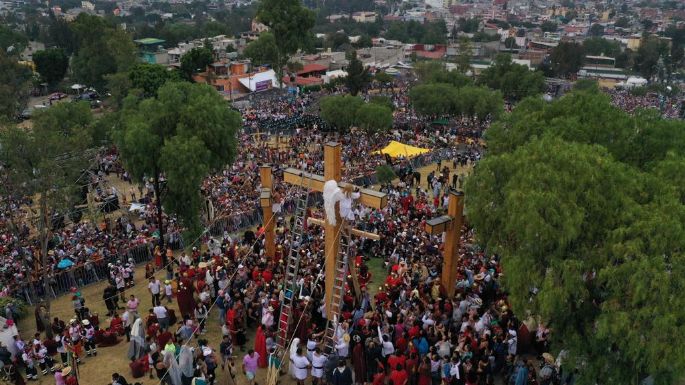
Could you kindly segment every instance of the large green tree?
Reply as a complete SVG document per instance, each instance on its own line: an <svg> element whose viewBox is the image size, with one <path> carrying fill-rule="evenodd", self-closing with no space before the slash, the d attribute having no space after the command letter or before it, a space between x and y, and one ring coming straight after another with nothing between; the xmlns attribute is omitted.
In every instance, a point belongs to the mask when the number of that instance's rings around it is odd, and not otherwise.
<svg viewBox="0 0 685 385"><path fill-rule="evenodd" d="M136 65L129 71L128 76L130 80L130 87L142 90L144 97L152 97L156 96L158 89L166 83L166 82L180 80L176 71L172 71L168 68L161 65L145 63L140 63Z"/></svg>
<svg viewBox="0 0 685 385"><path fill-rule="evenodd" d="M250 58L255 65L266 64L272 65L276 64L278 56L278 48L273 34L269 32L263 32L258 39L249 43L243 52L244 56Z"/></svg>
<svg viewBox="0 0 685 385"><path fill-rule="evenodd" d="M435 116L440 116L454 113L454 101L456 97L456 88L448 84L438 83L423 84L413 87L409 93L410 100L415 111L422 115Z"/></svg>
<svg viewBox="0 0 685 385"><path fill-rule="evenodd" d="M0 50L0 122L3 120L14 119L17 115L24 107L28 98L28 89L32 75L32 70L28 67L18 63L16 56L9 56Z"/></svg>
<svg viewBox="0 0 685 385"><path fill-rule="evenodd" d="M96 154L88 150L93 147L90 106L85 102L78 103L61 103L48 109L36 113L32 120L32 128L28 130L12 126L0 131L0 161L8 179L2 187L4 193L15 196L31 196L36 198L37 210L37 227L43 259L42 263L45 269L41 275L44 279L45 290L48 292L49 273L50 269L47 264L47 254L48 242L52 235L51 217L53 213L63 213L73 210L74 205L80 203L79 193L87 178L83 176ZM50 329L50 319L43 319L46 330ZM49 298L46 306L49 311Z"/></svg>
<svg viewBox="0 0 685 385"><path fill-rule="evenodd" d="M491 66L484 70L478 79L478 83L500 91L504 97L510 100L517 101L529 96L541 94L545 87L544 76L538 71L531 71L525 66L512 62L511 56L507 54L500 54L495 59Z"/></svg>
<svg viewBox="0 0 685 385"><path fill-rule="evenodd" d="M269 27L276 41L278 54L274 66L278 82L282 82L284 67L291 57L298 49L303 48L308 39L311 29L314 25L315 19L314 13L310 10L302 6L301 0L261 0L257 12L257 19L264 24Z"/></svg>
<svg viewBox="0 0 685 385"><path fill-rule="evenodd" d="M194 235L199 232L199 212L201 208L200 184L209 171L218 170L233 161L236 153L236 133L242 124L240 114L229 109L224 99L211 86L182 82L168 82L158 89L156 97L144 99L138 103L125 101L121 114L124 123L112 134L126 166L133 176L139 180L144 177L152 178L157 208L157 222L160 229L160 239L163 243L164 225L162 218L162 206L170 213L177 215L183 225ZM162 195L162 177L166 178L166 188Z"/></svg>
<svg viewBox="0 0 685 385"><path fill-rule="evenodd" d="M115 73L128 71L137 61L136 48L130 35L120 27L112 24L102 18L81 13L76 19L71 27L76 38L77 50L72 62L71 68L76 80L87 85L100 89L104 88L107 82L106 75Z"/></svg>
<svg viewBox="0 0 685 385"><path fill-rule="evenodd" d="M552 69L557 76L566 77L576 74L583 64L585 57L585 52L581 44L573 42L560 42L552 51L550 57Z"/></svg>
<svg viewBox="0 0 685 385"><path fill-rule="evenodd" d="M42 80L52 85L61 81L64 77L68 68L69 63L69 59L64 50L60 48L54 48L45 50L38 51L33 54L33 61L36 67L37 72L41 75Z"/></svg>
<svg viewBox="0 0 685 385"><path fill-rule="evenodd" d="M320 102L321 117L332 126L341 131L346 131L355 124L356 111L364 104L363 100L359 97L347 95L342 96L330 96L322 98Z"/></svg>
<svg viewBox="0 0 685 385"><path fill-rule="evenodd" d="M356 111L356 115L355 117L357 126L363 130L369 135L377 133L383 133L388 131L392 128L393 120L393 116L392 111L389 107L374 103L368 103L363 105Z"/></svg>
<svg viewBox="0 0 685 385"><path fill-rule="evenodd" d="M18 53L24 50L28 45L28 38L21 33L11 29L5 25L0 25L0 51L4 52L12 51L9 53Z"/></svg>
<svg viewBox="0 0 685 385"><path fill-rule="evenodd" d="M205 71L208 65L212 63L213 59L212 53L208 48L202 47L196 47L184 54L181 58L181 64L180 71L187 80L192 80L192 75L196 73Z"/></svg>
<svg viewBox="0 0 685 385"><path fill-rule="evenodd" d="M566 349L569 355L564 364L566 370L578 369L577 384L611 383L636 384L650 374L658 384L671 384L685 375L685 353L680 347L685 341L685 314L680 311L685 302L681 292L685 286L680 278L685 266L685 237L682 174L685 123L668 122L649 112L631 116L612 107L608 98L599 93L575 91L560 100L550 103L538 99L526 99L507 117L487 131L488 152L466 183L468 218L486 249L503 256L504 284L515 312L524 314L529 311L538 316L553 330L552 347L554 351Z"/></svg>
<svg viewBox="0 0 685 385"><path fill-rule="evenodd" d="M345 83L351 95L355 96L369 84L371 80L371 76L368 70L358 58L355 50L350 54L349 63L347 67L347 75L345 78Z"/></svg>

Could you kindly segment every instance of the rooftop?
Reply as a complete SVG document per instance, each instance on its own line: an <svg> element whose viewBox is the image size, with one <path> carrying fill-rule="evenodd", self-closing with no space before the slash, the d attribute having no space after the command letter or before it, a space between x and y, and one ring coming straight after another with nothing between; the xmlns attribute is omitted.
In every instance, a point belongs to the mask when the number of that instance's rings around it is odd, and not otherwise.
<svg viewBox="0 0 685 385"><path fill-rule="evenodd" d="M161 39L155 38L144 38L142 39L134 40L134 42L139 44L146 45L160 44L165 42L166 41Z"/></svg>

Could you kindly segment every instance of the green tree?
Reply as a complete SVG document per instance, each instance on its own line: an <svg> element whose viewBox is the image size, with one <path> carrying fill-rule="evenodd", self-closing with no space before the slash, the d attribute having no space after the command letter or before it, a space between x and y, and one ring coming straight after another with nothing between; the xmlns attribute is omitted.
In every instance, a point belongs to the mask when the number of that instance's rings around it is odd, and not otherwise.
<svg viewBox="0 0 685 385"><path fill-rule="evenodd" d="M0 123L3 119L7 120L14 119L24 107L28 98L28 89L32 75L31 69L25 65L19 64L16 57L7 55L0 50Z"/></svg>
<svg viewBox="0 0 685 385"><path fill-rule="evenodd" d="M28 38L23 34L19 32L15 31L4 25L0 25L0 50L4 53L8 53L8 49L12 53L19 53L23 51L28 45Z"/></svg>
<svg viewBox="0 0 685 385"><path fill-rule="evenodd" d="M363 130L369 135L377 133L382 133L386 132L392 128L393 118L392 109L376 103L367 103L358 108L355 115L356 125Z"/></svg>
<svg viewBox="0 0 685 385"><path fill-rule="evenodd" d="M180 70L186 80L192 80L192 75L199 72L205 71L208 65L212 63L213 59L211 51L204 47L195 47L181 57L181 65Z"/></svg>
<svg viewBox="0 0 685 385"><path fill-rule="evenodd" d="M582 367L576 380L581 384L604 383L638 383L650 374L657 385L674 383L685 375L680 338L685 316L678 311L685 301L679 294L684 287L678 278L683 268L685 230L680 224L685 215L682 199L682 178L669 179L682 168L683 122L663 122L656 115L632 116L611 107L608 98L601 93L574 92L550 104L537 99L526 99L508 117L488 131L488 152L467 182L466 193L469 218L483 246L502 257L503 268L506 272L503 283L515 312L537 314L553 330L552 349L568 350L565 368ZM654 143L656 138L668 143L674 152L660 145L645 147L647 143ZM673 360L664 363L664 353ZM635 151L643 158L636 162Z"/></svg>
<svg viewBox="0 0 685 385"><path fill-rule="evenodd" d="M623 16L622 16L615 21L614 26L620 28L628 28L630 25L630 21L627 17Z"/></svg>
<svg viewBox="0 0 685 385"><path fill-rule="evenodd" d="M43 259L42 264L46 270L42 274L44 287L47 293L50 274L47 259L48 240L52 238L52 228L50 219L53 213L64 213L72 210L74 205L82 203L78 198L84 179L82 175L92 161L95 154L89 151L93 144L90 129L92 118L89 103L62 103L35 114L31 130L12 127L0 131L0 159L7 177L7 183L2 187L6 193L18 196L30 196L35 197L38 209L37 228ZM50 318L42 319L47 331L50 328ZM49 295L46 299L46 306L49 311Z"/></svg>
<svg viewBox="0 0 685 385"><path fill-rule="evenodd" d="M550 58L552 65L552 69L557 76L566 77L577 73L584 63L585 53L582 45L574 42L560 42L552 51Z"/></svg>
<svg viewBox="0 0 685 385"><path fill-rule="evenodd" d="M118 72L125 72L137 62L136 48L130 36L118 26L111 24L99 17L82 13L76 19L71 27L76 40L77 49L71 64L71 69L76 80L81 83L100 89L104 88L107 82L106 75Z"/></svg>
<svg viewBox="0 0 685 385"><path fill-rule="evenodd" d="M391 166L387 165L388 164L384 164L376 167L375 171L376 173L376 179L378 183L383 184L391 183L397 176Z"/></svg>
<svg viewBox="0 0 685 385"><path fill-rule="evenodd" d="M573 87L574 90L587 91L595 92L599 92L599 87L597 81L590 79L581 79L577 81L576 81Z"/></svg>
<svg viewBox="0 0 685 385"><path fill-rule="evenodd" d="M236 153L236 133L242 123L240 115L229 108L224 100L211 86L182 82L168 82L158 89L157 98L149 98L138 102L126 103L122 112L123 124L112 134L128 171L139 181L144 177L152 178L157 210L157 224L160 229L160 242L163 243L164 227L162 216L162 206L171 214L176 215L192 235L199 232L199 214L201 207L200 184L209 171L218 170L233 161ZM166 187L162 195L161 176L166 177Z"/></svg>
<svg viewBox="0 0 685 385"><path fill-rule="evenodd" d="M634 66L636 71L637 71L644 77L649 80L653 78L657 73L657 65L663 49L658 37L654 36L645 36L642 40L641 44L636 53Z"/></svg>
<svg viewBox="0 0 685 385"><path fill-rule="evenodd" d="M504 44L505 48L510 49L514 49L519 48L517 44L516 45L516 40L515 38L510 36L505 39Z"/></svg>
<svg viewBox="0 0 685 385"><path fill-rule="evenodd" d="M263 32L258 39L248 44L243 53L244 56L250 58L253 64L259 65L260 64L266 64L273 65L277 62L278 52L276 41L273 34L269 32Z"/></svg>
<svg viewBox="0 0 685 385"><path fill-rule="evenodd" d="M371 76L368 71L368 68L364 67L363 63L358 59L356 51L352 51L347 70L347 75L345 78L345 83L351 95L355 96L369 84L371 80Z"/></svg>
<svg viewBox="0 0 685 385"><path fill-rule="evenodd" d="M604 35L604 28L605 27L600 24L596 23L589 28L588 35L595 37L600 37Z"/></svg>
<svg viewBox="0 0 685 385"><path fill-rule="evenodd" d="M478 31L480 24L480 19L476 18L472 18L466 19L462 18L458 20L459 24L459 30L466 33L474 33Z"/></svg>
<svg viewBox="0 0 685 385"><path fill-rule="evenodd" d="M161 65L145 63L139 63L130 70L128 76L131 82L131 87L142 90L142 97L152 97L156 96L158 89L169 81L176 81L180 80L176 72L170 70L166 67Z"/></svg>
<svg viewBox="0 0 685 385"><path fill-rule="evenodd" d="M38 51L33 54L33 61L36 67L37 72L41 75L42 80L52 85L56 84L64 78L69 64L69 59L64 50L60 48L53 48L45 50Z"/></svg>
<svg viewBox="0 0 685 385"><path fill-rule="evenodd" d="M394 111L394 106L392 101L390 97L386 96L373 96L369 99L369 103L374 104L380 105L386 107L392 111L393 109Z"/></svg>
<svg viewBox="0 0 685 385"><path fill-rule="evenodd" d="M115 109L119 109L123 106L123 102L132 86L131 80L128 72L119 72L113 74L105 75L106 87L111 95L109 99L109 105Z"/></svg>
<svg viewBox="0 0 685 385"><path fill-rule="evenodd" d="M332 126L342 132L347 130L355 124L355 119L357 111L363 105L363 101L359 97L347 95L341 96L330 96L322 98L320 103L321 117Z"/></svg>
<svg viewBox="0 0 685 385"><path fill-rule="evenodd" d="M456 88L448 84L440 83L432 83L419 85L412 88L409 93L410 100L413 107L416 112L422 115L433 116L440 116L452 114L454 111L454 101L456 97Z"/></svg>
<svg viewBox="0 0 685 385"><path fill-rule="evenodd" d="M526 66L513 63L510 55L504 54L500 54L495 59L494 63L480 74L478 83L487 86L492 89L499 90L506 99L518 101L526 97L539 94L543 91L545 86L544 77L539 71L532 72Z"/></svg>
<svg viewBox="0 0 685 385"><path fill-rule="evenodd" d="M547 20L548 21L544 21L540 26L541 30L544 32L556 32L558 29L558 25L555 23L551 21Z"/></svg>
<svg viewBox="0 0 685 385"><path fill-rule="evenodd" d="M621 48L619 43L615 41L611 41L603 38L597 37L591 37L583 41L583 47L586 55L593 55L597 56L602 55L616 58L621 52Z"/></svg>
<svg viewBox="0 0 685 385"><path fill-rule="evenodd" d="M279 84L283 76L283 68L288 61L291 55L304 46L311 32L310 31L314 25L315 17L312 11L302 6L301 0L261 0L257 12L257 19L269 27L275 38L278 51L277 59L274 64L274 68Z"/></svg>
<svg viewBox="0 0 685 385"><path fill-rule="evenodd" d="M459 44L458 48L456 61L457 69L460 73L464 74L471 69L472 47L470 40L466 37L459 38Z"/></svg>

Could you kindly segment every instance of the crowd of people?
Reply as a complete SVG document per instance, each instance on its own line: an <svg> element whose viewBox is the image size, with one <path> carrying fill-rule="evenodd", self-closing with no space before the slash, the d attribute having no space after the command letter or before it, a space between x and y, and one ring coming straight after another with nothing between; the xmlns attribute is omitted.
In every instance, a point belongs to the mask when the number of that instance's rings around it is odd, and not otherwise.
<svg viewBox="0 0 685 385"><path fill-rule="evenodd" d="M682 99L669 97L665 95L661 95L655 92L649 92L644 95L636 95L629 90L609 89L603 91L610 95L613 104L620 109L631 113L638 109L655 109L661 112L662 116L668 119L677 119L682 117L683 112Z"/></svg>
<svg viewBox="0 0 685 385"><path fill-rule="evenodd" d="M61 227L50 242L46 266L30 218L31 199L2 196L0 247L3 294L15 295L17 286L81 266L99 266L95 274L110 280L102 296L107 308L108 326L88 307L76 288L93 280L87 275L65 275L72 290L73 316L48 318L45 308L36 310L37 334L29 341L17 335L14 347L18 354L9 354L7 347L0 347L0 363L24 368L13 375L22 380L54 373L56 384L75 384L79 361L127 338L131 377L150 376L167 385L188 385L198 381L215 384L219 369L235 383L254 383L258 371L269 371L282 381L337 385L370 384L416 385L493 384L497 377L512 385L572 383L574 374L548 353L549 331L543 324L513 315L499 281L502 274L499 257L477 247L472 229L463 228L456 291L449 294L441 283L442 239L424 232L426 220L444 213L450 190L461 188L464 172L481 158L481 135L491 122L464 118L434 122L415 114L409 104L406 84L385 93L395 106L393 131L371 138L354 131L344 134L326 132L303 116L320 94L268 95L241 109L246 128L262 128L287 119L295 128L288 137L254 135L250 130L240 133L237 159L230 167L203 180L202 191L218 217L247 216L254 222L259 213L259 165L274 164L274 199L281 209L276 218L276 256L265 256L264 224L237 237L224 231L183 252L155 249L144 272L151 303L128 293L134 281L134 261L123 257L126 249L158 238L153 189L149 180L140 181L138 190L119 191L105 183L113 172L121 181L131 181L113 150L101 155L89 181L91 194L101 201L112 195L140 206L140 215L134 220L124 215L101 226L85 221ZM339 316L328 320L324 301L324 236L322 228L305 224L303 236L292 238L294 224L287 214L297 198L310 193L282 182L282 169L293 167L319 174L323 172L323 144L334 139L342 144L343 180L350 181L373 174L377 166L388 163L398 171L399 183L381 185L389 200L383 210L354 205L348 218L354 227L381 235L378 241L352 237L349 259L355 265L356 277L348 276ZM278 333L285 291L283 280L289 253L299 254L290 325L285 335ZM391 139L432 150L422 163L373 153ZM610 92L615 104L631 112L636 107L655 106L653 97L637 98L619 91ZM221 342L205 339L208 330L221 328ZM113 373L112 384L127 385L124 375ZM163 217L172 233L180 231L172 218ZM41 296L48 295L38 283L32 288ZM334 335L326 337L326 325L334 324ZM321 216L313 207L308 214ZM11 305L5 313L12 319ZM421 173L419 166L431 168Z"/></svg>

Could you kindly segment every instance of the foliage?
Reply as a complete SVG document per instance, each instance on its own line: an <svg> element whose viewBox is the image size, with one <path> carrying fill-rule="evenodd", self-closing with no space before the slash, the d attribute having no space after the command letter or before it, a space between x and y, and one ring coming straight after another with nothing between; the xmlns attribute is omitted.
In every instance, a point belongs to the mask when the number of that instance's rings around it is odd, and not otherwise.
<svg viewBox="0 0 685 385"><path fill-rule="evenodd" d="M555 32L558 30L558 26L555 22L547 20L543 22L540 26L541 30L544 32Z"/></svg>
<svg viewBox="0 0 685 385"><path fill-rule="evenodd" d="M649 80L656 75L658 75L657 70L657 65L660 57L668 53L668 46L666 42L661 42L657 36L645 36L642 40L641 44L636 53L635 58L634 69L640 73L644 77Z"/></svg>
<svg viewBox="0 0 685 385"><path fill-rule="evenodd" d="M456 61L457 69L460 73L464 74L471 69L472 45L468 38L463 37L459 39L459 44L457 52L457 56Z"/></svg>
<svg viewBox="0 0 685 385"><path fill-rule="evenodd" d="M517 44L516 45L516 40L515 38L510 36L505 39L504 44L505 48L510 49L514 49L519 48Z"/></svg>
<svg viewBox="0 0 685 385"><path fill-rule="evenodd" d="M581 91L585 91L598 92L599 90L599 86L596 80L588 79L580 79L574 83L573 88L575 90Z"/></svg>
<svg viewBox="0 0 685 385"><path fill-rule="evenodd" d="M211 86L181 82L168 82L158 89L157 98L149 98L138 102L126 103L122 111L123 123L113 135L127 170L138 180L146 176L153 178L158 207L158 222L161 217L161 205L169 212L177 215L184 226L193 234L197 234L199 227L198 213L201 207L200 185L203 178L209 171L218 170L233 161L236 153L236 133L242 124L240 115L229 108L223 98ZM167 178L167 188L161 200L159 179L162 174Z"/></svg>
<svg viewBox="0 0 685 385"><path fill-rule="evenodd" d="M582 66L584 62L585 53L582 45L574 42L565 42L561 41L552 51L550 57L552 64L552 69L557 76L566 77L577 73Z"/></svg>
<svg viewBox="0 0 685 385"><path fill-rule="evenodd" d="M57 83L63 79L66 73L69 63L69 59L64 50L60 48L53 48L45 50L38 51L33 54L33 61L36 67L37 72L41 75L42 80L50 84L54 84Z"/></svg>
<svg viewBox="0 0 685 385"><path fill-rule="evenodd" d="M332 126L341 131L345 131L354 125L357 110L364 104L363 100L359 97L347 95L341 96L330 96L322 98L320 102L321 117Z"/></svg>
<svg viewBox="0 0 685 385"><path fill-rule="evenodd" d="M250 58L255 65L264 64L274 65L277 62L278 52L276 41L273 34L269 32L265 32L260 34L258 39L249 43L243 52L243 56Z"/></svg>
<svg viewBox="0 0 685 385"><path fill-rule="evenodd" d="M591 37L583 41L583 45L584 51L586 55L592 55L597 56L602 55L615 58L621 53L621 49L620 45L617 41L613 41L609 40L599 37Z"/></svg>
<svg viewBox="0 0 685 385"><path fill-rule="evenodd" d="M269 27L275 39L278 52L277 59L274 66L279 84L283 76L283 68L289 59L290 55L296 52L298 48L303 48L313 26L315 17L312 11L302 6L301 0L261 0L257 12L257 19Z"/></svg>
<svg viewBox="0 0 685 385"><path fill-rule="evenodd" d="M355 117L356 125L363 130L369 135L373 134L386 132L392 128L393 120L392 110L386 106L375 103L367 103L360 106L356 112Z"/></svg>
<svg viewBox="0 0 685 385"><path fill-rule="evenodd" d="M507 100L520 100L526 97L540 94L544 89L545 85L544 80L544 76L539 71L531 72L526 66L513 63L510 55L500 54L495 59L494 63L480 74L478 83L500 91Z"/></svg>
<svg viewBox="0 0 685 385"><path fill-rule="evenodd" d="M185 79L192 80L192 75L199 72L205 71L208 65L212 63L213 59L212 52L208 49L204 47L195 47L181 57L181 65L180 69Z"/></svg>
<svg viewBox="0 0 685 385"><path fill-rule="evenodd" d="M97 16L81 13L70 27L75 38L77 48L72 63L71 68L76 81L101 90L106 84L106 75L126 71L137 62L136 48L130 36L122 29Z"/></svg>
<svg viewBox="0 0 685 385"><path fill-rule="evenodd" d="M351 95L355 96L369 84L371 80L371 76L368 70L358 58L355 50L351 54L351 55L347 69L347 75L345 78L345 83Z"/></svg>
<svg viewBox="0 0 685 385"><path fill-rule="evenodd" d="M129 73L125 72L118 73L110 74L105 76L106 83L106 87L109 91L110 97L108 100L109 105L115 109L121 108L124 100L129 93L132 86L132 83L129 76Z"/></svg>
<svg viewBox="0 0 685 385"><path fill-rule="evenodd" d="M176 71L170 71L167 67L157 64L139 63L130 70L128 76L131 82L131 87L142 90L142 97L152 97L156 96L158 89L167 82L180 80Z"/></svg>
<svg viewBox="0 0 685 385"><path fill-rule="evenodd" d="M480 19L476 18L471 18L467 19L461 18L458 21L459 26L459 30L462 32L469 33L474 33L478 31L479 29L480 23Z"/></svg>
<svg viewBox="0 0 685 385"><path fill-rule="evenodd" d="M444 115L476 117L482 120L491 117L495 118L499 116L503 108L503 102L501 94L496 91L492 91L482 87L470 86L466 86L458 88L448 84L440 83L431 83L416 86L411 89L409 94L412 105L417 113L422 115L435 116L446 116Z"/></svg>
<svg viewBox="0 0 685 385"><path fill-rule="evenodd" d="M15 31L4 25L0 25L0 49L3 53L7 53L9 47L13 47L10 53L19 53L23 51L28 45L28 40L26 36L19 32Z"/></svg>
<svg viewBox="0 0 685 385"><path fill-rule="evenodd" d="M614 24L615 27L624 28L628 28L630 24L630 20L627 17L623 16L622 16L615 21Z"/></svg>
<svg viewBox="0 0 685 385"><path fill-rule="evenodd" d="M380 83L391 83L394 81L394 77L386 72L382 71L380 71L375 74L374 75L374 80Z"/></svg>
<svg viewBox="0 0 685 385"><path fill-rule="evenodd" d="M406 43L441 44L446 42L447 28L444 20L429 22L423 24L413 20L408 22L398 21L389 22L384 37L391 40L397 40Z"/></svg>
<svg viewBox="0 0 685 385"><path fill-rule="evenodd" d="M375 171L376 175L376 179L378 183L383 184L391 183L397 176L394 171L392 167L386 164L384 164L376 167Z"/></svg>
<svg viewBox="0 0 685 385"><path fill-rule="evenodd" d="M392 111L393 109L394 111L394 106L392 100L387 96L372 96L369 101L369 103L374 104L380 105L386 107Z"/></svg>
<svg viewBox="0 0 685 385"><path fill-rule="evenodd" d="M14 297L8 296L6 297L0 297L0 309L5 309L8 304L10 305L13 310L13 313L15 318L15 322L24 318L29 314L27 305L24 301Z"/></svg>
<svg viewBox="0 0 685 385"><path fill-rule="evenodd" d="M577 384L634 383L651 374L656 384L669 384L685 375L684 354L681 349L685 315L679 311L685 303L681 295L685 239L682 172L685 123L677 121L663 121L654 113L642 113L632 116L612 107L608 98L600 93L574 92L550 104L537 98L525 99L510 115L487 131L488 152L465 185L469 219L485 248L502 256L504 286L515 312L523 314L529 311L538 316L553 330L552 350L566 349L569 354L564 368L579 367Z"/></svg>
<svg viewBox="0 0 685 385"><path fill-rule="evenodd" d="M24 107L28 98L28 88L32 74L31 68L18 63L16 57L6 55L4 52L0 52L0 122L4 119L14 119Z"/></svg>
<svg viewBox="0 0 685 385"><path fill-rule="evenodd" d="M595 23L596 24L592 24L588 32L588 35L595 37L600 37L604 35L604 28L601 24Z"/></svg>

